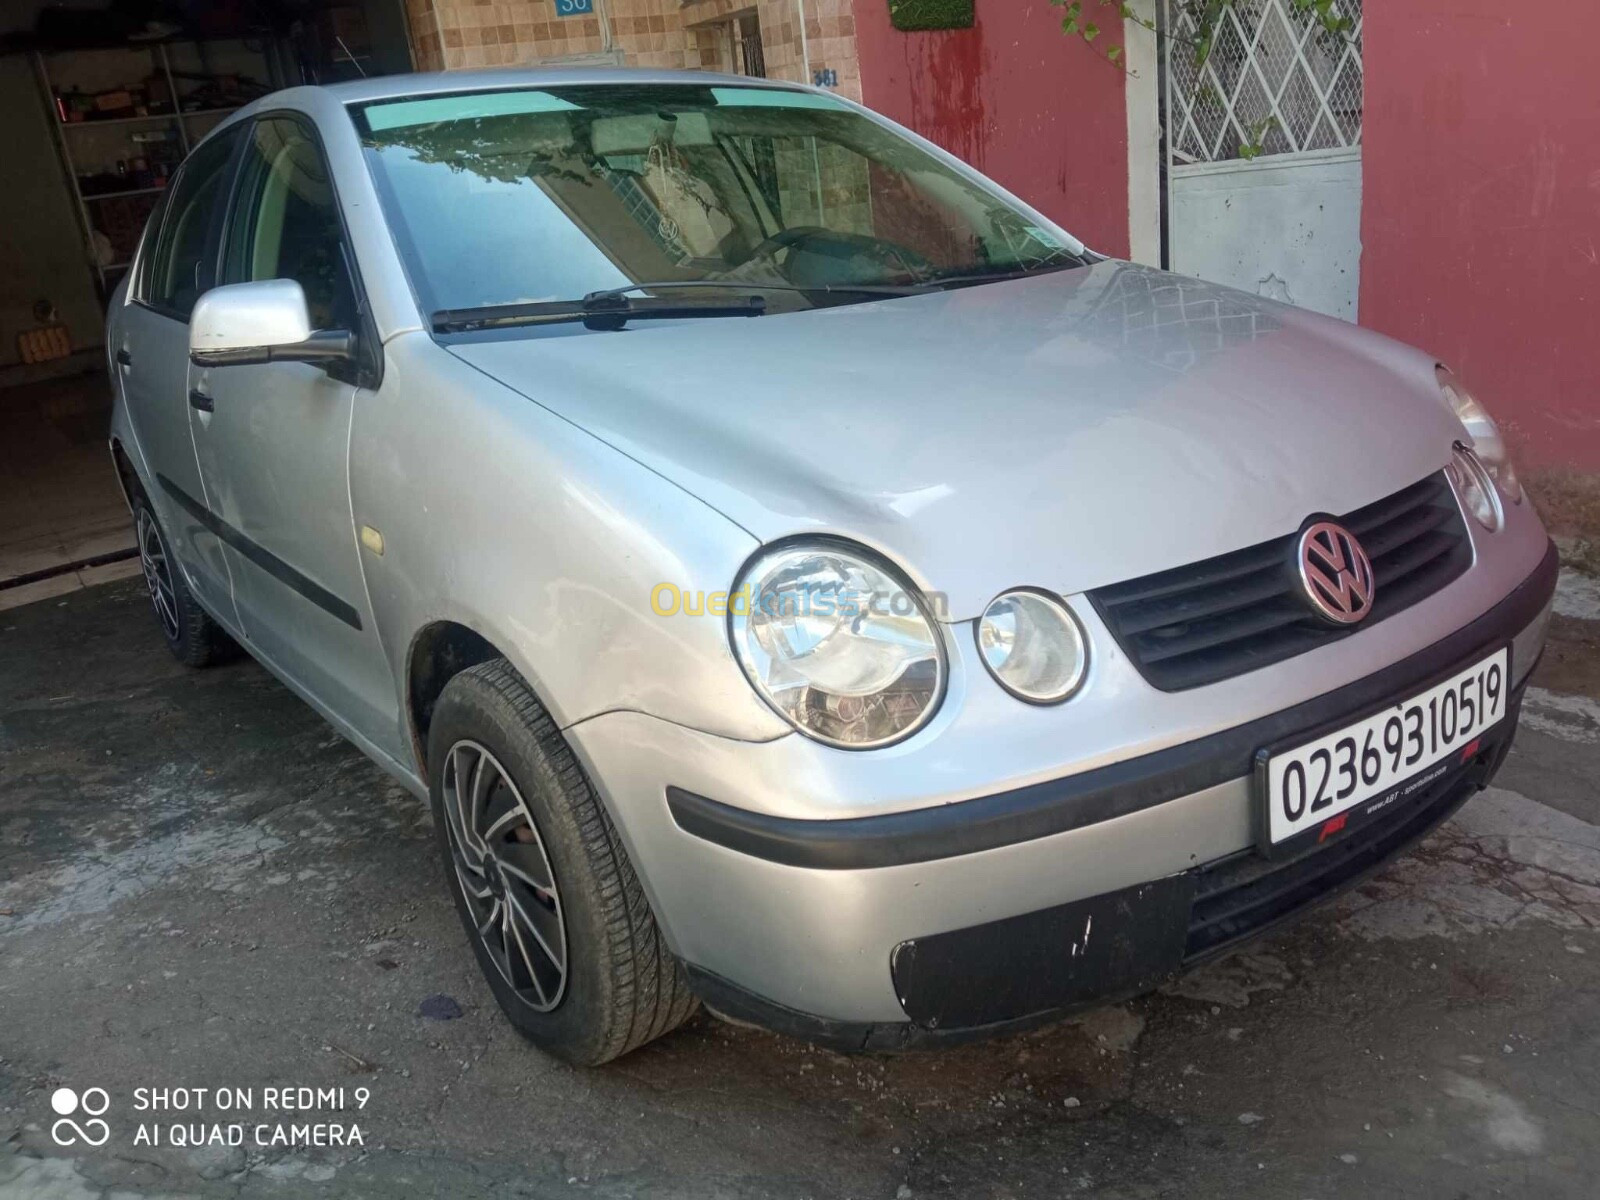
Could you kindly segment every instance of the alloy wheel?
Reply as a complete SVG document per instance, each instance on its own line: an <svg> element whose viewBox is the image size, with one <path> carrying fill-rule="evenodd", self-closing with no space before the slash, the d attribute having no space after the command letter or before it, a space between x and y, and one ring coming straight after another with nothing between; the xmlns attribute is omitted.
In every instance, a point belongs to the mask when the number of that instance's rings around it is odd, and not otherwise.
<svg viewBox="0 0 1600 1200"><path fill-rule="evenodd" d="M505 981L530 1008L544 1013L554 1009L564 997L567 978L567 942L562 908L551 863L531 813L514 782L493 754L477 742L462 739L451 747L444 766L442 788L452 865L480 940Z"/></svg>
<svg viewBox="0 0 1600 1200"><path fill-rule="evenodd" d="M169 641L177 642L180 634L180 623L171 563L159 528L152 514L142 506L138 512L136 533L141 566L153 606Z"/></svg>

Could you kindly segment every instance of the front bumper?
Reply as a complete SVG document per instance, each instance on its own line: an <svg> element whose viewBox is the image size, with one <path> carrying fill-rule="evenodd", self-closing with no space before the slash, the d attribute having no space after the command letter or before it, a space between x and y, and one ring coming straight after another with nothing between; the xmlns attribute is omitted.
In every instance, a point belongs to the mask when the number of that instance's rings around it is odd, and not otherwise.
<svg viewBox="0 0 1600 1200"><path fill-rule="evenodd" d="M1486 612L1401 659L1320 695L1212 733L1068 776L939 805L838 818L794 817L729 805L715 795L733 777L723 758L775 758L789 749L733 744L636 714L616 714L574 727L569 734L607 800L668 939L711 1008L842 1048L882 1048L977 1035L1049 1019L1074 1006L1147 990L1181 967L1255 933L1382 865L1438 823L1491 777L1511 743L1521 688L1539 652L1558 566L1548 541L1536 569ZM1512 648L1513 704L1474 755L1397 813L1355 828L1297 859L1270 864L1255 854L1251 770L1256 749L1384 708L1508 642Z"/></svg>
<svg viewBox="0 0 1600 1200"><path fill-rule="evenodd" d="M721 1014L844 1051L893 1050L969 1040L1028 1029L1085 1006L1118 1000L1152 990L1171 976L1252 938L1354 885L1423 838L1490 781L1510 748L1518 714L1520 688L1496 730L1480 740L1477 754L1401 808L1339 840L1315 847L1288 861L1269 862L1250 851L1160 879L1030 913L900 943L890 954L890 970L908 1022L844 1022L786 1008L691 963L691 986L710 1007Z"/></svg>

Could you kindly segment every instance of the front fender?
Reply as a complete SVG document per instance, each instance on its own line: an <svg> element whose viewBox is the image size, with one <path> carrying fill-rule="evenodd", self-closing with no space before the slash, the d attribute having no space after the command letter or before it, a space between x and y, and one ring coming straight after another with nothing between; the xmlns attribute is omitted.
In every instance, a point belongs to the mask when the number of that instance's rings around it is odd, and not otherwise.
<svg viewBox="0 0 1600 1200"><path fill-rule="evenodd" d="M418 632L438 620L458 621L489 641L514 664L562 728L609 711L636 711L699 730L748 741L770 740L791 731L752 691L732 655L720 618L656 615L651 592L660 582L705 593L728 588L757 539L697 499L574 425L461 361L420 332L391 339L382 390L358 397L351 439L351 494L354 522L382 532L383 553L362 550L370 602L406 708L409 651Z"/></svg>

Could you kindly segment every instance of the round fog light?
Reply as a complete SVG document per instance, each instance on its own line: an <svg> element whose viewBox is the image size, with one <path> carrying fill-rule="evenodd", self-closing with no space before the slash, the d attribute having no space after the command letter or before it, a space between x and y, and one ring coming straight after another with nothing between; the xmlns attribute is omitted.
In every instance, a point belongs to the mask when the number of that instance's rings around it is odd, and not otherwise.
<svg viewBox="0 0 1600 1200"><path fill-rule="evenodd" d="M1066 700L1079 688L1087 669L1087 645L1080 627L1068 608L1053 596L1034 590L1015 590L1001 595L987 607L976 628L977 645L986 667L999 684L1016 697L1036 704L1053 704Z"/></svg>
<svg viewBox="0 0 1600 1200"><path fill-rule="evenodd" d="M1498 530L1503 522L1503 512L1499 499L1499 493L1487 469L1472 450L1458 444L1448 471L1464 507L1483 528L1492 532Z"/></svg>

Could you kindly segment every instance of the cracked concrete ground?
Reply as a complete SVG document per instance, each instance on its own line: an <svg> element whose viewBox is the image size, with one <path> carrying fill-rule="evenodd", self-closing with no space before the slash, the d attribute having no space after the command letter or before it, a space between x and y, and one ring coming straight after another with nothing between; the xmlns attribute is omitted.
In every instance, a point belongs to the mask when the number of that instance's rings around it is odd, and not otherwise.
<svg viewBox="0 0 1600 1200"><path fill-rule="evenodd" d="M0 1197L287 1196L914 1197L1593 1197L1600 1164L1600 639L1592 580L1573 575L1512 756L1498 782L1419 849L1331 907L1154 995L1028 1036L931 1054L846 1058L700 1016L687 1029L601 1071L569 1070L530 1050L497 1015L449 906L422 809L253 663L189 673L168 659L135 583L114 584L0 614ZM219 1109L136 1112L135 1088L344 1087L348 1109L311 1115L250 1114L247 1122L358 1124L362 1147L136 1145L140 1124L210 1126L242 1117ZM54 1144L52 1092L105 1088L109 1139L98 1148ZM441 993L459 1002L459 1020L423 1020L418 1003Z"/></svg>

